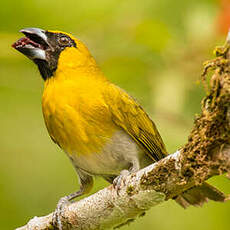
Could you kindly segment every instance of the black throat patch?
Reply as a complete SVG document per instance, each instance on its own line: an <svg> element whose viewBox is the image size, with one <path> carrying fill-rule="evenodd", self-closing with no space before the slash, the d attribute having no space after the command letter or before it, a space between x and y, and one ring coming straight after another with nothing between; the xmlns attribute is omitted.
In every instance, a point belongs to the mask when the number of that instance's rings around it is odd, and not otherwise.
<svg viewBox="0 0 230 230"><path fill-rule="evenodd" d="M45 60L36 59L35 58L34 63L37 64L39 71L44 81L45 80L48 78L52 77L54 73L57 70L55 69L51 69L48 64Z"/></svg>
<svg viewBox="0 0 230 230"><path fill-rule="evenodd" d="M73 47L77 48L77 46L74 40L69 37L68 35L60 33L54 33L46 31L45 33L47 37L47 41L49 45L45 52L46 52L46 60L35 59L34 62L37 65L41 75L44 80L53 76L55 71L56 71L58 64L58 60L61 52L67 47Z"/></svg>

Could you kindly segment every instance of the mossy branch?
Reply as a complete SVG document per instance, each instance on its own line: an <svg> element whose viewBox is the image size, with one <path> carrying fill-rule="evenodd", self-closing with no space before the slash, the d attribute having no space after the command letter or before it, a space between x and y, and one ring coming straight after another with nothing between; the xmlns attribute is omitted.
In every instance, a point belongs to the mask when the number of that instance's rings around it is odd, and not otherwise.
<svg viewBox="0 0 230 230"><path fill-rule="evenodd" d="M112 185L86 198L72 204L67 207L63 217L66 229L82 229L86 230L101 229L105 229L113 227L118 227L142 215L148 209L162 202L172 198L193 187L201 184L210 177L226 173L230 174L230 48L228 39L226 43L223 47L216 49L217 58L211 61L206 62L203 77L207 90L207 95L202 101L202 113L195 120L193 129L189 135L187 144L179 151L127 177L125 182L119 192L114 189ZM51 224L52 214L42 217L35 217L18 230L44 230L53 228ZM215 71L208 83L205 76L210 67Z"/></svg>

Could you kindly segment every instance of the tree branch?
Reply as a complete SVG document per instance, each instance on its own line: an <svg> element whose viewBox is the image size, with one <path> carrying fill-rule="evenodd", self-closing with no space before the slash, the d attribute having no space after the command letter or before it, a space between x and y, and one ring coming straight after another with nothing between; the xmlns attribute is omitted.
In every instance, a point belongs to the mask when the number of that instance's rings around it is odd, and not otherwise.
<svg viewBox="0 0 230 230"><path fill-rule="evenodd" d="M210 177L226 173L230 174L230 59L229 42L227 41L225 45L216 49L217 58L206 63L203 75L203 80L207 85L205 76L209 68L215 69L215 71L208 85L208 91L207 95L202 102L202 113L195 120L193 129L188 139L188 143L180 150L173 154L127 177L122 186L118 193L112 185L88 197L77 202L73 203L66 208L63 217L66 229L82 229L86 230L103 229L120 226L131 221L137 217L143 215L146 210L162 202L172 198L193 187L201 184ZM51 224L52 214L42 217L35 217L18 230L43 230L52 228Z"/></svg>

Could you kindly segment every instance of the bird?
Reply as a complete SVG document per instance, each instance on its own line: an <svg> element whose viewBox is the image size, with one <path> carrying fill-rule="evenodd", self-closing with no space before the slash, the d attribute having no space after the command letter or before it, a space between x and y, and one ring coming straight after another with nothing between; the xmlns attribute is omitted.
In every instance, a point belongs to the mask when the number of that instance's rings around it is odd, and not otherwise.
<svg viewBox="0 0 230 230"><path fill-rule="evenodd" d="M101 70L85 45L78 39L66 32L51 30L45 30L37 28L26 28L19 31L26 35L17 41L11 46L35 62L44 81L44 89L42 99L42 108L45 124L52 140L66 153L73 165L79 177L80 189L75 192L60 199L53 217L53 224L62 230L62 223L61 214L65 206L73 199L89 192L93 186L93 176L101 176L118 189L126 176L162 159L168 155L165 145L154 123L138 102L124 90L109 81ZM225 196L213 186L205 183L191 189L174 198L184 208L190 205L201 205L208 199L224 201Z"/></svg>

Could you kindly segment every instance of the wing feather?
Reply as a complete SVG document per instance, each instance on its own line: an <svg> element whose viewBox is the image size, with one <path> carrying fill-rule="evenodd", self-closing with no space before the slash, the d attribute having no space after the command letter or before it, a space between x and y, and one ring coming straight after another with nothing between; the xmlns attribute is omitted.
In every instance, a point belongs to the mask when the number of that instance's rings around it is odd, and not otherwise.
<svg viewBox="0 0 230 230"><path fill-rule="evenodd" d="M111 112L111 116L114 123L128 133L144 151L152 160L157 161L165 157L167 154L163 141L153 121L149 117L139 104L130 96L124 91L118 87L114 85L110 85L107 89L108 89L105 95L105 100L107 105L108 105Z"/></svg>

